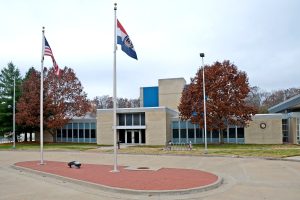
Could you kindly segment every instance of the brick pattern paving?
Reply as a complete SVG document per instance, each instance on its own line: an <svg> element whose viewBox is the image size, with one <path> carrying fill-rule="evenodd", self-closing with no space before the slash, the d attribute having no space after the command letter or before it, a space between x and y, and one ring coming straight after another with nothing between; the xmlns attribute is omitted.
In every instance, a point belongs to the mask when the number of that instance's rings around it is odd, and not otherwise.
<svg viewBox="0 0 300 200"><path fill-rule="evenodd" d="M114 173L110 172L114 167L110 165L105 165L87 164L83 163L80 169L72 168L68 168L67 162L45 161L46 165L40 165L38 161L27 161L25 162L21 162L14 164L17 166L23 167L39 171L62 176L93 183L112 187L139 190L175 190L195 188L212 184L218 180L218 177L214 174L198 170L189 169L167 168L162 168L156 171L152 170L129 170L124 166L119 166L120 173Z"/></svg>

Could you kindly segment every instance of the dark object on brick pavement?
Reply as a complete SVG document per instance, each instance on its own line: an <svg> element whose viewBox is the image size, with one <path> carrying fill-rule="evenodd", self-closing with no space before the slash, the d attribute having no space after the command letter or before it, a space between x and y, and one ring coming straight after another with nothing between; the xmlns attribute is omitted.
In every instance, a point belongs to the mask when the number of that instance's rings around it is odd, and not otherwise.
<svg viewBox="0 0 300 200"><path fill-rule="evenodd" d="M77 161L72 161L68 163L68 165L71 169L73 167L80 168L81 167L81 163Z"/></svg>

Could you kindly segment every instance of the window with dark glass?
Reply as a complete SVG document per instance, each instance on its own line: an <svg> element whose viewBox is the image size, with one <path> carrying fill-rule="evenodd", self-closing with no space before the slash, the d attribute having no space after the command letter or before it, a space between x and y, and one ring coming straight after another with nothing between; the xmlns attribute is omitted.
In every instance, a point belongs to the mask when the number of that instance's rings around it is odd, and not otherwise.
<svg viewBox="0 0 300 200"><path fill-rule="evenodd" d="M223 138L226 139L227 139L227 129L225 129L221 132L223 133Z"/></svg>
<svg viewBox="0 0 300 200"><path fill-rule="evenodd" d="M132 114L126 114L126 126L132 126Z"/></svg>
<svg viewBox="0 0 300 200"><path fill-rule="evenodd" d="M193 124L189 121L187 122L188 126L188 138L194 138L194 124Z"/></svg>
<svg viewBox="0 0 300 200"><path fill-rule="evenodd" d="M212 133L212 138L219 138L219 131L217 130L213 130Z"/></svg>
<svg viewBox="0 0 300 200"><path fill-rule="evenodd" d="M72 138L72 130L70 129L68 129L68 138ZM65 131L67 130L62 129Z"/></svg>
<svg viewBox="0 0 300 200"><path fill-rule="evenodd" d="M91 138L96 138L96 136L95 129L92 129L91 132Z"/></svg>
<svg viewBox="0 0 300 200"><path fill-rule="evenodd" d="M117 115L119 116L119 125L121 126L125 126L125 114L121 114Z"/></svg>
<svg viewBox="0 0 300 200"><path fill-rule="evenodd" d="M229 138L235 138L235 128L229 128Z"/></svg>
<svg viewBox="0 0 300 200"><path fill-rule="evenodd" d="M194 138L194 129L190 129L189 127L188 132L188 138Z"/></svg>
<svg viewBox="0 0 300 200"><path fill-rule="evenodd" d="M145 125L145 113L141 113L141 125Z"/></svg>
<svg viewBox="0 0 300 200"><path fill-rule="evenodd" d="M60 129L58 129L57 132L57 138L60 138L62 134ZM65 131L65 129L61 130L64 131Z"/></svg>
<svg viewBox="0 0 300 200"><path fill-rule="evenodd" d="M186 122L184 121L180 123L180 137L181 139L185 139L187 135L186 128Z"/></svg>
<svg viewBox="0 0 300 200"><path fill-rule="evenodd" d="M179 138L179 130L177 129L173 129L173 138L177 138L175 139Z"/></svg>
<svg viewBox="0 0 300 200"><path fill-rule="evenodd" d="M67 136L66 132L64 130L62 133L62 138L66 138Z"/></svg>
<svg viewBox="0 0 300 200"><path fill-rule="evenodd" d="M77 124L79 125L79 138L82 138L80 139L84 138L84 124L82 123Z"/></svg>
<svg viewBox="0 0 300 200"><path fill-rule="evenodd" d="M237 128L237 137L240 138L244 138L244 128Z"/></svg>
<svg viewBox="0 0 300 200"><path fill-rule="evenodd" d="M133 124L134 125L140 125L140 113L137 113L133 115L133 121L134 119Z"/></svg>
<svg viewBox="0 0 300 200"><path fill-rule="evenodd" d="M186 130L187 129L181 129L180 136L182 139L185 139L187 135Z"/></svg>
<svg viewBox="0 0 300 200"><path fill-rule="evenodd" d="M78 138L78 123L73 123L73 140L74 140Z"/></svg>
<svg viewBox="0 0 300 200"><path fill-rule="evenodd" d="M198 128L196 128L196 138L203 138L202 133L202 129Z"/></svg>

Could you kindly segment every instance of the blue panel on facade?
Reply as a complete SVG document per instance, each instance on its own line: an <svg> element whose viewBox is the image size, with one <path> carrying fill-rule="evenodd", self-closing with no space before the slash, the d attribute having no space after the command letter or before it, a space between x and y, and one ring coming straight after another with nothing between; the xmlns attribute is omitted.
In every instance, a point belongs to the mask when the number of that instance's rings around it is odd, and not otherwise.
<svg viewBox="0 0 300 200"><path fill-rule="evenodd" d="M143 101L144 107L158 107L159 105L159 99L158 95L159 91L158 92L158 87L144 87L143 90Z"/></svg>

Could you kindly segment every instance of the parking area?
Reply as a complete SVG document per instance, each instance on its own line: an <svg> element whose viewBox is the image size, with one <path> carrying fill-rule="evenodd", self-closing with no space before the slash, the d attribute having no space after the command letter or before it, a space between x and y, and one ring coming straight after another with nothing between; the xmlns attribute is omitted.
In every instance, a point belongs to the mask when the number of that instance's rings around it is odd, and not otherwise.
<svg viewBox="0 0 300 200"><path fill-rule="evenodd" d="M247 200L259 199L286 200L298 200L300 196L300 162L285 161L279 160L270 160L251 158L211 157L189 156L159 155L134 155L122 154L118 156L119 165L128 166L136 168L140 167L159 168L172 168L195 169L211 172L224 178L224 183L219 188L205 192L179 195L149 195L145 194L137 195L102 190L95 187L88 187L71 181L54 178L46 175L34 174L19 170L14 169L10 166L17 162L35 160L39 160L40 153L36 151L0 151L0 186L1 190L0 199L4 199L17 200L21 199L26 200L43 199L56 200L61 199L84 200L103 199L107 200L114 199L182 199L230 200L240 199ZM61 152L53 151L44 153L45 160L67 162L73 160L78 160L84 165L85 163L92 164L113 165L113 155L101 153L65 151Z"/></svg>

